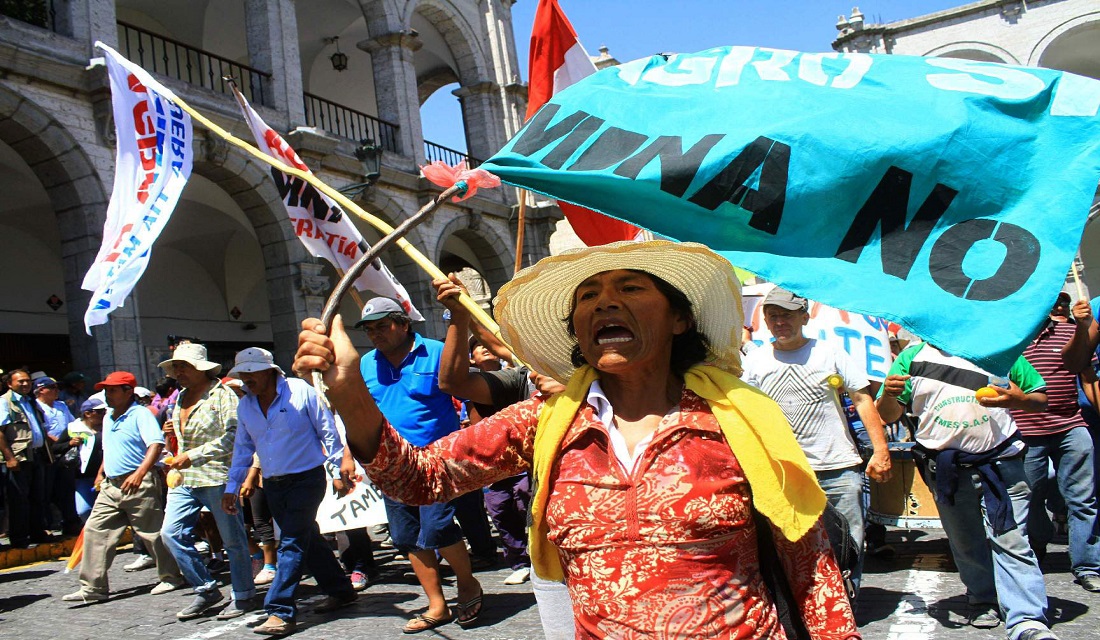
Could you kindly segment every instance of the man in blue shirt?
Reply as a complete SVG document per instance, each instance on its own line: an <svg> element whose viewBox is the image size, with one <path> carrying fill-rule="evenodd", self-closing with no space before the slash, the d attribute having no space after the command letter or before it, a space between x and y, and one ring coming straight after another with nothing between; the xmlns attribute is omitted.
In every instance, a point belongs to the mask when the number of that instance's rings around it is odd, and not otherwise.
<svg viewBox="0 0 1100 640"><path fill-rule="evenodd" d="M357 594L319 530L315 517L328 485L324 464L339 465L344 451L332 415L309 384L299 379L287 379L267 350L249 347L237 354L235 364L228 375L240 377L249 391L238 404L238 420L231 468L222 503L223 510L236 515L238 493L247 476L255 454L259 456L265 496L273 518L281 531L276 572L264 602L269 619L253 630L258 634L282 636L296 631L295 591L302 575L303 565L308 567L327 598L313 608L315 612L324 613L354 603Z"/></svg>
<svg viewBox="0 0 1100 640"><path fill-rule="evenodd" d="M411 320L399 303L387 298L373 298L364 305L362 318L354 327L364 329L375 348L362 357L360 367L365 383L383 415L405 440L416 446L423 447L460 428L458 416L450 396L439 389L437 380L444 343L423 338L411 330ZM456 501L420 507L404 505L384 496L391 537L395 548L406 554L429 601L427 611L410 621L404 629L407 634L431 629L451 619L441 586L437 550L453 569L458 583L458 623L463 624L474 622L481 610L481 585L473 576L469 556L459 527L454 521Z"/></svg>
<svg viewBox="0 0 1100 640"><path fill-rule="evenodd" d="M69 450L74 446L67 431L68 426L74 419L66 404L59 400L59 384L53 377L45 376L34 380L34 395L43 414L48 440L47 444L55 461L46 470L46 488L47 502L56 506L62 518L60 528L66 536L75 536L79 534L83 524L77 514L75 500L75 468L63 460ZM48 524L51 519L47 516Z"/></svg>
<svg viewBox="0 0 1100 640"><path fill-rule="evenodd" d="M31 395L32 385L30 374L25 370L20 369L11 372L8 392L0 396L0 447L5 463L5 493L9 524L9 538L12 547L25 548L30 544L47 541L44 507L46 502L45 475L48 465L52 460L47 444L45 416Z"/></svg>
<svg viewBox="0 0 1100 640"><path fill-rule="evenodd" d="M165 593L182 587L185 583L175 561L162 542L159 534L164 516L164 483L160 474L154 467L164 448L163 432L151 412L135 402L134 390L137 385L136 378L129 372L115 371L95 386L96 390L104 390L109 410L103 421L103 469L105 477L84 529L84 553L79 576L81 587L78 591L64 596L63 601L88 602L107 600L109 591L108 571L114 558L117 546L127 526L132 527L135 535L141 538L154 557L160 581L152 590L153 594Z"/></svg>

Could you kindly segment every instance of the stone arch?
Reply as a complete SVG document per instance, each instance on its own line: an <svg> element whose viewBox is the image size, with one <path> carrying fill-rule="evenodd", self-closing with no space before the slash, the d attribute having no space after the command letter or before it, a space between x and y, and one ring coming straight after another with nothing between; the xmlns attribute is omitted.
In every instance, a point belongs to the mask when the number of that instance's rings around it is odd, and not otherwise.
<svg viewBox="0 0 1100 640"><path fill-rule="evenodd" d="M1028 65L1065 70L1100 79L1100 36L1100 11L1094 11L1065 21L1052 29L1036 43L1029 56Z"/></svg>
<svg viewBox="0 0 1100 640"><path fill-rule="evenodd" d="M481 217L471 212L454 216L440 231L436 245L431 255L437 264L442 261L445 243L452 236L459 238L474 251L483 268L482 275L487 281L494 295L511 277L512 258L515 251L493 225L488 223Z"/></svg>
<svg viewBox="0 0 1100 640"><path fill-rule="evenodd" d="M1022 64L1014 55L1005 49L993 44L975 41L958 41L936 47L921 55L929 57L956 58L986 62L992 62L1012 64Z"/></svg>
<svg viewBox="0 0 1100 640"><path fill-rule="evenodd" d="M79 287L99 248L108 198L102 179L85 150L70 131L44 108L31 99L0 84L0 138L25 162L46 192L50 205L57 219L61 248L60 252L65 282L64 293L73 369L95 376L120 363L111 345L113 327L96 328L96 338L86 336L82 317L91 295Z"/></svg>
<svg viewBox="0 0 1100 640"><path fill-rule="evenodd" d="M464 86L474 85L491 78L492 65L481 46L483 40L451 3L444 0L419 0L408 3L404 20L404 24L410 24L414 14L419 14L436 28L442 36L458 68L455 70L459 83Z"/></svg>

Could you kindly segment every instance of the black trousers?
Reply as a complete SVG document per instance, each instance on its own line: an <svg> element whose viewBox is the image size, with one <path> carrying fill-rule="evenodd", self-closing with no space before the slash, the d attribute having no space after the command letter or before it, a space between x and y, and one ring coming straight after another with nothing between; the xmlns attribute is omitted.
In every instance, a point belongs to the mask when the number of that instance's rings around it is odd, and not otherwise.
<svg viewBox="0 0 1100 640"><path fill-rule="evenodd" d="M13 546L22 547L30 543L44 540L46 536L44 510L46 503L45 465L37 461L20 462L16 469L5 468L5 496L9 522L9 539Z"/></svg>

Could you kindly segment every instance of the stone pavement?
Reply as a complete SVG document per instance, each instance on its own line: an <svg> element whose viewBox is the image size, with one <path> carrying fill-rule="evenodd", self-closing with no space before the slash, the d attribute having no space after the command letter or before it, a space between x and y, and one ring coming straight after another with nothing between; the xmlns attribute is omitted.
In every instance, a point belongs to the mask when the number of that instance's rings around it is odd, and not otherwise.
<svg viewBox="0 0 1100 640"><path fill-rule="evenodd" d="M133 557L123 552L116 560L111 573L113 596L107 603L76 605L61 602L59 597L76 589L76 575L63 573L63 562L42 563L0 572L0 638L23 640L118 640L132 638L231 640L258 638L247 626L262 618L258 615L227 623L205 618L179 624L173 614L188 604L192 596L186 590L153 597L147 593L155 578L154 572L124 573L120 567ZM890 531L888 539L898 553L893 559L868 558L858 617L864 638L898 640L957 638L965 640L1002 640L1004 629L980 630L966 626L963 588L950 563L942 531ZM392 560L392 551L378 551L378 560L385 560L381 580L364 591L355 605L325 616L309 613L307 608L321 596L307 581L298 593L305 599L297 639L400 638L403 623L427 604L407 562ZM501 584L509 569L478 573L486 593L486 605L478 627L464 629L452 623L420 636L464 640L534 640L543 637L530 585L508 586ZM1100 638L1099 594L1089 594L1071 582L1065 546L1052 545L1046 561L1048 593L1055 630L1065 640ZM445 581L445 594L455 596L453 577Z"/></svg>

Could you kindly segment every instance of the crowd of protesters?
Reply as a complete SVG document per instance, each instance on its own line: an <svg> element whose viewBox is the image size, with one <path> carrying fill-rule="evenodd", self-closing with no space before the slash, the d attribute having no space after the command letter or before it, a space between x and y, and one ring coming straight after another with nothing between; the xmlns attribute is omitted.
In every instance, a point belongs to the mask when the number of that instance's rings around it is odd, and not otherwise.
<svg viewBox="0 0 1100 640"><path fill-rule="evenodd" d="M669 576L686 570L675 536L699 533L699 522L681 512L680 500L714 498L646 480L646 472L670 473L668 429L719 441L738 476L754 484L754 509L767 516L803 622L839 637L859 638L849 602L857 603L866 524L865 478L884 483L892 477L888 433L911 442L921 475L931 490L970 604L969 623L981 629L1004 625L1008 640L1051 639L1042 564L1059 522L1065 522L1073 579L1087 592L1100 592L1100 539L1097 535L1097 351L1100 335L1090 305L1059 292L1047 323L1009 372L990 372L918 339L900 349L884 383L871 382L846 353L805 335L809 301L777 287L760 302L771 341L760 346L724 338L715 310L741 325L738 288L710 289L701 297L673 273L659 278L590 252L604 270L570 272L569 281L550 282L573 266L549 263L545 296L563 290L572 352L556 362L557 335L519 313L541 309L535 285L507 292L517 354L473 322L458 300L462 284L453 276L433 283L451 322L443 343L417 334L404 308L386 297L369 300L353 328L363 330L375 349L359 357L338 321L328 336L305 324L296 367L325 369L335 415L309 383L285 371L264 348L239 351L225 378L197 339L176 344L151 392L130 373L118 370L93 383L77 372L59 378L21 368L4 373L0 410L4 518L10 546L20 548L84 532L79 588L61 599L79 603L110 600L108 569L128 528L137 552L127 571L157 568L152 595L189 587L195 598L176 618L234 618L256 610L267 614L254 631L278 637L295 631L299 612L294 593L304 573L312 576L326 597L313 607L325 613L351 604L379 575L373 550L383 536L411 565L429 604L404 627L405 634L427 631L448 623L475 625L486 603L475 570L496 565L498 537L512 585L532 581L546 638L598 637L644 623L659 636L664 622L642 597L612 606L606 584L593 583L594 567L669 598ZM779 426L795 438L809 483L837 515L858 556L848 563L815 542L839 535L810 521L794 537L779 521L783 508L804 512L814 492L765 497L763 473L729 437L729 414L707 394L713 389L783 423L762 425L743 409L749 430L759 429L764 454L775 456L787 443L765 434ZM315 518L326 490L346 493L357 481L356 460L386 495L387 532L347 531L342 555L333 536L321 536ZM683 331L699 332L697 359L671 371L650 365L636 373L629 349L620 363L615 345L637 342L647 315L670 334L646 339L683 348ZM623 490L636 487L637 509L668 509L661 518L688 517L683 532L667 522L648 532L647 510L623 531L595 508L618 509L587 484L592 473ZM752 620L716 621L696 610L708 637L725 637L750 622L764 638L787 622L754 604L768 601L755 577L736 574L727 578L749 582L741 601ZM554 423L546 414L575 400L583 408L574 424L559 419L564 454L555 464L533 433ZM581 313L610 318L596 326L590 353L578 336L594 328L574 326ZM449 605L438 572L443 559L457 576L457 595ZM790 563L799 553L826 558L809 574ZM716 454L689 438L679 460ZM736 375L777 402L775 414L751 395ZM752 519L717 518L730 531L753 532ZM717 357L734 378L696 367ZM663 298L675 303L670 320L653 314ZM660 375L661 397L636 393ZM851 401L860 433L842 408L841 396ZM216 575L228 567L228 601ZM823 597L831 602L828 613L812 609ZM730 553L756 541L738 537ZM512 365L516 355L535 369Z"/></svg>

